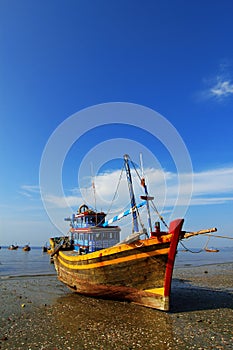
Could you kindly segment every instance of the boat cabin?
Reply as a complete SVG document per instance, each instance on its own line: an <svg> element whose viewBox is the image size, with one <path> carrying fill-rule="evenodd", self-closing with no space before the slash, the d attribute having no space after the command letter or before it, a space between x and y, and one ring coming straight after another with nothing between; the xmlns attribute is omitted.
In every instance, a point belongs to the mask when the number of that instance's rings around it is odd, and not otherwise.
<svg viewBox="0 0 233 350"><path fill-rule="evenodd" d="M86 205L82 205L78 210L77 214L73 214L71 218L64 219L70 222L71 241L73 242L74 250L81 254L85 254L106 248L110 247L120 242L120 228L117 226L108 226L102 227L105 222L105 218L106 214L103 212L96 212L89 209Z"/></svg>

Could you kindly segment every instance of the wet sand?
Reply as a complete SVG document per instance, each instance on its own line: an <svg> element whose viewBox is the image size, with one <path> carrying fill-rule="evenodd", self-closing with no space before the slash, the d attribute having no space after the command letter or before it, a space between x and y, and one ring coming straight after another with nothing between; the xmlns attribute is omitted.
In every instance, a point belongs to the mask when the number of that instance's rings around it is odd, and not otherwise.
<svg viewBox="0 0 233 350"><path fill-rule="evenodd" d="M168 313L143 307L126 302L88 298L72 293L57 280L56 276L38 277L25 277L6 279L1 279L0 328L0 349L11 349L80 350L89 349L93 350L134 349L233 349L233 263L197 267L175 268L173 278L171 304L171 311Z"/></svg>

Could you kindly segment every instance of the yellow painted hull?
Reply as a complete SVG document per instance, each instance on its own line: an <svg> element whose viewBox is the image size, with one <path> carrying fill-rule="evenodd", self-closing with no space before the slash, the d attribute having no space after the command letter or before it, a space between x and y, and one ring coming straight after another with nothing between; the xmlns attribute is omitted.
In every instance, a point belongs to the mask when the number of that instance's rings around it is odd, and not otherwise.
<svg viewBox="0 0 233 350"><path fill-rule="evenodd" d="M172 274L178 241L180 237L183 220L176 220L168 233L152 238L144 240L139 240L129 244L122 244L84 255L77 255L77 252L71 251L57 251L53 257L55 266L60 280L67 285L74 291L81 294L96 297L111 298L131 301L146 306L162 310L169 310L169 302Z"/></svg>

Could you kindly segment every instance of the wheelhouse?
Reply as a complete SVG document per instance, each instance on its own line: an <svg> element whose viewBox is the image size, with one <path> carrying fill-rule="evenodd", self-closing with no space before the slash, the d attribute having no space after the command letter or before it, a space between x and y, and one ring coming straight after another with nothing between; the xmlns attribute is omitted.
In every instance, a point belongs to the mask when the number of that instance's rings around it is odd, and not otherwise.
<svg viewBox="0 0 233 350"><path fill-rule="evenodd" d="M120 228L117 226L108 226L102 227L105 222L105 218L106 214L103 212L96 212L89 209L86 205L82 205L78 210L77 214L73 214L71 218L66 218L65 221L70 221L70 225L71 239L73 243L74 250L81 254L85 254L106 248L110 247L120 242Z"/></svg>

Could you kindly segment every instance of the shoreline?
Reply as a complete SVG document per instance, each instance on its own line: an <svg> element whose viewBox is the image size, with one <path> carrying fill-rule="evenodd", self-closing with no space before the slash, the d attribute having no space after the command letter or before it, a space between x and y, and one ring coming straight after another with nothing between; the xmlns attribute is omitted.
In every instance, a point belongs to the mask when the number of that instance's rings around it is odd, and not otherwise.
<svg viewBox="0 0 233 350"><path fill-rule="evenodd" d="M0 276L0 280L16 279L25 278L25 279L28 278L35 278L39 277L37 278L43 277L41 278L46 277L44 278L48 277L57 276L57 274L55 273L51 273L45 274L39 273L41 274L32 274L16 275L4 275Z"/></svg>
<svg viewBox="0 0 233 350"><path fill-rule="evenodd" d="M233 263L223 263L201 266L174 267L171 298L171 310L167 313L126 302L89 298L70 292L68 288L58 281L56 275L15 277L1 280L0 330L0 349L32 349L60 350L109 349L179 349L232 349L233 337L232 325L233 313Z"/></svg>
<svg viewBox="0 0 233 350"><path fill-rule="evenodd" d="M206 267L207 268L212 266L216 266L221 265L219 266L225 265L229 265L233 264L233 258L232 256L232 260L227 261L215 262L208 262L197 264L196 262L192 263L176 264L175 262L174 271L180 271L184 269L191 269L202 268ZM57 276L57 274L55 270L55 268L53 272L41 273L42 272L38 273L30 274L32 273L26 274L17 274L19 275L11 274L12 275L6 274L0 275L0 280L8 279L25 278L50 277L55 276Z"/></svg>

